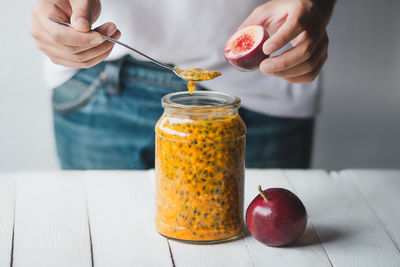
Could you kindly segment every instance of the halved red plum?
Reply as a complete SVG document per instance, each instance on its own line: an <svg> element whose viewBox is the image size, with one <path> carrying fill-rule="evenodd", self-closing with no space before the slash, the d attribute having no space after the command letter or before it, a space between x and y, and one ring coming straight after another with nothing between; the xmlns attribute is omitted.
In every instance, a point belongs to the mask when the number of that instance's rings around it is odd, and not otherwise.
<svg viewBox="0 0 400 267"><path fill-rule="evenodd" d="M224 54L227 61L235 67L240 70L245 71L252 70L258 67L261 62L268 56L263 53L263 43L270 37L266 31L263 26L259 25L251 25L239 30L232 35L228 40L225 45L224 50Z"/></svg>

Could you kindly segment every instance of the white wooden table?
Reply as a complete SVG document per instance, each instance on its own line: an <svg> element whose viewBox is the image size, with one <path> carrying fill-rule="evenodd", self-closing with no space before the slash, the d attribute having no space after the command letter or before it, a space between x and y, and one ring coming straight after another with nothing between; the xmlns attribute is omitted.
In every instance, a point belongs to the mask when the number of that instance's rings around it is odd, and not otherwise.
<svg viewBox="0 0 400 267"><path fill-rule="evenodd" d="M309 218L309 225L298 243L290 247L280 248L267 247L250 236L228 243L213 245L189 245L164 239L156 233L153 222L154 196L153 171L137 171L35 172L0 174L0 267L60 266L77 267L102 266L106 267L123 266L277 266L400 266L400 171L355 170L327 173L323 171L246 170L246 207L256 194L258 183L264 188L273 187L284 187L296 193L306 206Z"/></svg>

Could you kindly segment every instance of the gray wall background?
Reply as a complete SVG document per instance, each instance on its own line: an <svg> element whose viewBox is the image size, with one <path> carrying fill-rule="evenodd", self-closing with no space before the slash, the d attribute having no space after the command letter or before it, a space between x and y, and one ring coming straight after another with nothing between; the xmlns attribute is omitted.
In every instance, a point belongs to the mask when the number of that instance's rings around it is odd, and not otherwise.
<svg viewBox="0 0 400 267"><path fill-rule="evenodd" d="M400 1L394 0L375 1L371 0L339 0L336 6L334 15L328 29L330 38L329 58L325 68L322 110L318 120L314 150L313 167L326 169L363 168L400 168L400 17L397 13L400 9ZM0 171L27 170L43 170L59 168L56 156L52 128L50 100L50 92L44 89L42 70L42 55L36 48L32 39L28 34L31 17L31 9L36 1L9 1L0 10L0 24L2 28L0 47L1 58L0 69Z"/></svg>

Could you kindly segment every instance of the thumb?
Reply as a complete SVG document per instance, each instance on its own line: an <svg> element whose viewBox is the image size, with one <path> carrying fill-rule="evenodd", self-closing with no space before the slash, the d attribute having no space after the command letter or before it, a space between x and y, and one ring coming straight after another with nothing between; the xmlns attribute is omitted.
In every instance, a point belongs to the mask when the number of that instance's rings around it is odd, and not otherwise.
<svg viewBox="0 0 400 267"><path fill-rule="evenodd" d="M245 20L238 28L237 30L239 30L250 25L263 25L267 19L268 19L271 14L271 9L267 8L266 9L266 4L255 9Z"/></svg>
<svg viewBox="0 0 400 267"><path fill-rule="evenodd" d="M291 41L300 34L303 30L302 26L298 23L296 19L292 18L292 16L288 16L286 20L275 33L272 34L269 39L266 40L263 45L263 50L264 54L269 55L285 46L285 45Z"/></svg>
<svg viewBox="0 0 400 267"><path fill-rule="evenodd" d="M100 1L82 0L70 0L71 8L72 12L70 20L72 27L76 30L82 32L87 32L91 30L91 25L97 18L100 12Z"/></svg>

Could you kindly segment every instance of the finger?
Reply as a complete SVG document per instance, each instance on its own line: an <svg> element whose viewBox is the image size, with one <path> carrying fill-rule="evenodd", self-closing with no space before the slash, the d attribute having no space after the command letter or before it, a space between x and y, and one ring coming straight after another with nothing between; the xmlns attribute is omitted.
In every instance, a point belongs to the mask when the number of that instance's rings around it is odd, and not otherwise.
<svg viewBox="0 0 400 267"><path fill-rule="evenodd" d="M82 52L75 54L78 60L79 58L78 62L85 62L97 57L105 53L109 50L113 48L115 44L111 42L107 41L98 46ZM113 35L109 37L116 39L117 40L119 39L121 35L120 31L117 30Z"/></svg>
<svg viewBox="0 0 400 267"><path fill-rule="evenodd" d="M105 53L109 50L113 48L114 43L108 41L103 43L102 44L87 50L83 51L79 53L69 53L54 46L49 45L43 42L37 41L36 44L38 48L46 53L50 57L55 57L61 59L65 61L69 61L79 63L85 62L97 57ZM115 39L119 39L121 34L118 30L110 37Z"/></svg>
<svg viewBox="0 0 400 267"><path fill-rule="evenodd" d="M287 44L296 37L303 31L303 28L296 18L293 16L289 15L286 20L281 27L264 42L263 46L263 50L264 54L269 55L274 52L278 50Z"/></svg>
<svg viewBox="0 0 400 267"><path fill-rule="evenodd" d="M328 42L326 41L321 41L315 50L312 56L307 60L293 67L286 70L275 72L271 74L278 77L290 78L288 77L294 77L309 73L315 69L321 60L326 60L328 47Z"/></svg>
<svg viewBox="0 0 400 267"><path fill-rule="evenodd" d="M38 2L34 7L32 11L33 17L33 21L42 20L46 20L50 17L58 19L67 22L69 22L69 18L71 14L71 9L68 1L49 2L45 1L38 1Z"/></svg>
<svg viewBox="0 0 400 267"><path fill-rule="evenodd" d="M113 37L112 36L117 30L116 26L115 24L111 22L107 22L96 28L93 30L103 35L105 35L109 37Z"/></svg>
<svg viewBox="0 0 400 267"><path fill-rule="evenodd" d="M81 52L97 46L98 46L98 44L85 46L74 46L64 45L56 42L45 32L44 32L40 35L35 37L36 41L58 49L58 50L66 53L73 54Z"/></svg>
<svg viewBox="0 0 400 267"><path fill-rule="evenodd" d="M55 64L73 68L90 68L102 61L111 53L112 49L110 49L103 54L98 56L97 57L87 61L83 62L74 62L66 60L63 59L56 56L52 57L50 57L50 60Z"/></svg>
<svg viewBox="0 0 400 267"><path fill-rule="evenodd" d="M317 77L321 70L323 66L326 61L326 57L325 59L321 60L317 66L314 70L308 73L295 77L285 78L286 81L292 83L310 83L315 80L316 76Z"/></svg>
<svg viewBox="0 0 400 267"><path fill-rule="evenodd" d="M292 40L291 39L290 45L291 43L292 47L296 46L300 43L304 41L308 38L309 38L309 33L305 30L296 37Z"/></svg>
<svg viewBox="0 0 400 267"><path fill-rule="evenodd" d="M262 61L259 67L261 72L265 74L287 70L309 59L313 54L319 42L319 39L307 38L296 46L291 48L280 55L273 57L268 58Z"/></svg>
<svg viewBox="0 0 400 267"><path fill-rule="evenodd" d="M35 37L36 40L40 42L54 47L60 50L70 54L75 54L80 52L85 51L98 46L98 44L91 45L77 46L70 46L61 44L54 41L46 32L41 32L43 33ZM98 31L107 36L112 37L117 31L117 30L114 24L110 22L108 22L96 28L96 31Z"/></svg>
<svg viewBox="0 0 400 267"><path fill-rule="evenodd" d="M92 18L92 9L97 8L93 5L97 4L95 2L88 0L70 0L71 9L72 11L71 18L70 23L71 21L71 26L76 30L82 32L88 32L91 30Z"/></svg>
<svg viewBox="0 0 400 267"><path fill-rule="evenodd" d="M250 25L263 25L267 20L274 12L273 8L266 4L267 5L262 5L254 9L253 11L245 20L239 27L238 30L239 30Z"/></svg>
<svg viewBox="0 0 400 267"><path fill-rule="evenodd" d="M102 36L98 33L93 31L92 32L84 33L78 32L71 28L48 21L44 23L52 23L45 27L47 33L53 41L53 42L58 43L61 45L71 46L75 46L79 47L84 46L98 45L105 41Z"/></svg>
<svg viewBox="0 0 400 267"><path fill-rule="evenodd" d="M35 35L40 35L43 33L41 31L44 29L54 42L64 45L75 46L87 46L97 44L104 42L104 40L100 34L93 31L86 33L79 32L69 27L64 26L53 22L48 19L50 17L60 19L67 22L66 16L60 8L56 5L52 4L47 4L49 5L44 6L42 11L39 13L35 13L34 15L40 25L35 28Z"/></svg>

